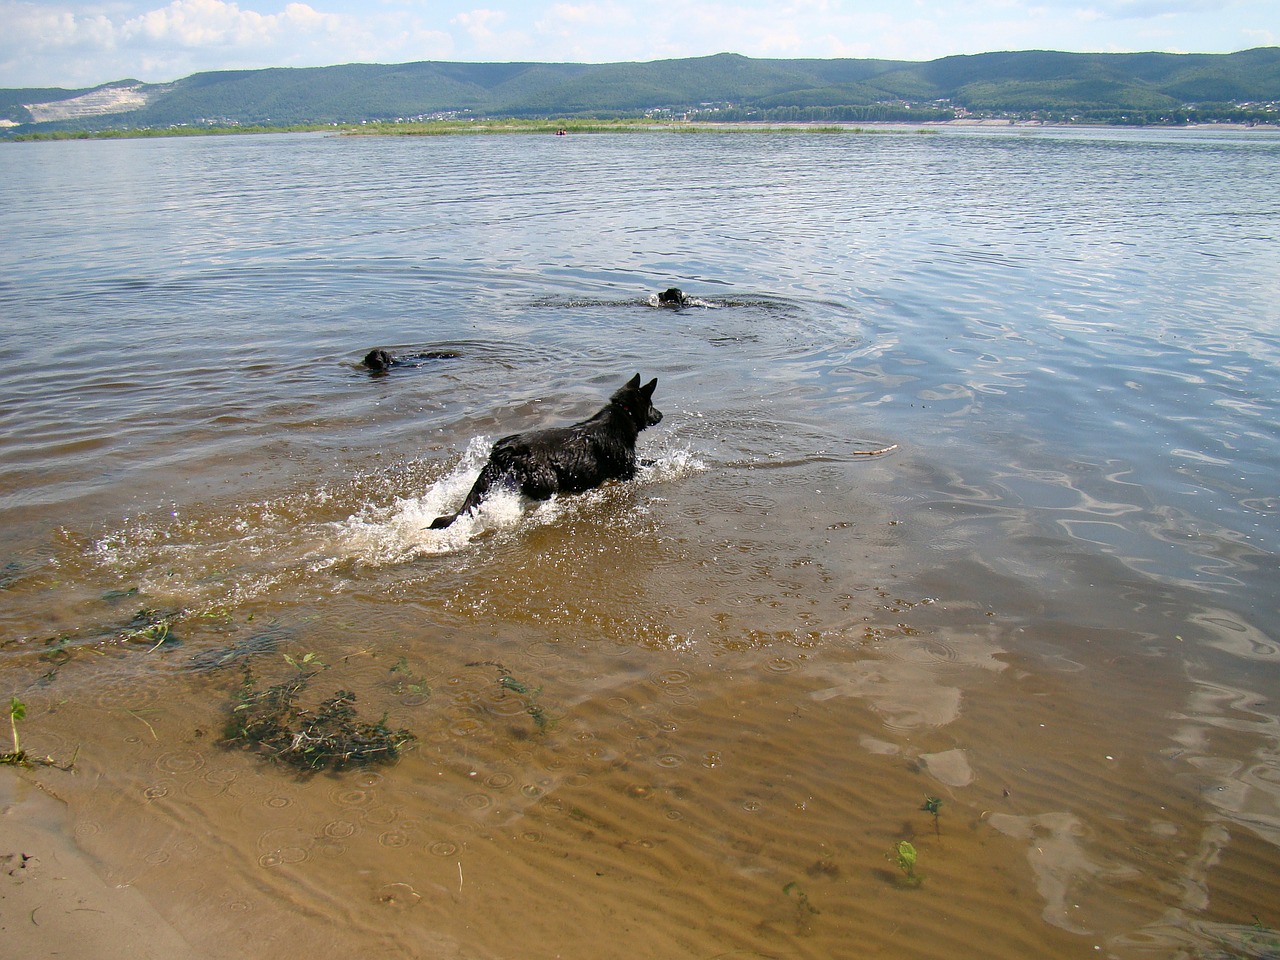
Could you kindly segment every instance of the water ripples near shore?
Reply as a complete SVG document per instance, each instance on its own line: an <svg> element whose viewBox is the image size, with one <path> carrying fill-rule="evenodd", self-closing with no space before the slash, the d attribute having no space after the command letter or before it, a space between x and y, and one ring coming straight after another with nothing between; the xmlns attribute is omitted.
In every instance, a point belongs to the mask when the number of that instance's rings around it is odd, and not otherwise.
<svg viewBox="0 0 1280 960"><path fill-rule="evenodd" d="M386 955L568 956L590 942L593 956L970 957L1143 957L1271 950L1278 896L1277 522L1280 201L1271 182L1280 140L1270 135L1017 130L958 134L784 134L430 138L257 137L12 145L0 154L5 194L0 369L0 688L27 703L22 745L76 767L28 772L68 802L75 839L115 882L141 890L189 941L270 957L338 949ZM428 526L463 497L495 436L586 418L633 373L657 378L662 424L642 434L637 478L541 505L501 496L446 532ZM413 733L395 763L307 773L234 733L264 690L306 718L346 705L358 721ZM888 855L905 839L918 851L918 887ZM382 373L362 365L373 347L415 360ZM678 310L659 305L655 293L677 285L692 298Z"/></svg>

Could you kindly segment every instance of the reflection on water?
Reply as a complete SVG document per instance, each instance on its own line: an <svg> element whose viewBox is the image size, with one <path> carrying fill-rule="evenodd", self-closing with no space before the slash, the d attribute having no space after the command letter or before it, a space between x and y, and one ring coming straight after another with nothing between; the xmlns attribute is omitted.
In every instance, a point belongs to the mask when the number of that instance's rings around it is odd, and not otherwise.
<svg viewBox="0 0 1280 960"><path fill-rule="evenodd" d="M962 958L983 941L993 956L1199 956L1272 950L1280 819L1275 615L1278 297L1274 135L1044 133L366 139L295 137L14 145L0 156L7 196L0 296L10 331L0 342L0 678L30 706L23 745L77 761L78 776L37 773L71 804L75 837L118 882L137 885L190 940L270 956L343 948L390 955L566 956L588 941L594 956L839 956L876 953ZM536 506L500 496L446 532L427 527L468 489L495 436L587 416L632 373L658 377L663 423L640 438L649 466L633 481ZM362 718L414 731L417 745L394 765L300 778L222 742L244 682L285 683L309 656L314 702L348 690ZM902 887L885 853L905 838L919 851L920 887ZM372 347L426 359L373 376L361 360ZM655 293L676 284L693 298L677 309L658 305Z"/></svg>

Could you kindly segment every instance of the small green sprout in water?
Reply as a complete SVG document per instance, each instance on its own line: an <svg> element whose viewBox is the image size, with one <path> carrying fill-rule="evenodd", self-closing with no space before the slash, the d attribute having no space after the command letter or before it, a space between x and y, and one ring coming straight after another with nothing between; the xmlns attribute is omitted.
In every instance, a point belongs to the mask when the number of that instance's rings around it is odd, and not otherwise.
<svg viewBox="0 0 1280 960"><path fill-rule="evenodd" d="M389 669L392 674L404 675L397 681L396 690L398 694L410 693L420 695L424 697L430 697L431 689L424 676L416 676L411 671L407 657L401 656Z"/></svg>
<svg viewBox="0 0 1280 960"><path fill-rule="evenodd" d="M0 762L12 764L25 764L28 758L21 747L17 724L19 720L24 720L26 713L25 704L16 697L11 697L10 708L9 712L12 732L13 751L0 757Z"/></svg>
<svg viewBox="0 0 1280 960"><path fill-rule="evenodd" d="M26 718L26 705L14 695L10 702L9 712L12 734L13 752L0 755L0 764L27 766L38 764L52 766L65 770L71 769L79 752L78 747L70 762L63 764L50 757L31 757L21 746L17 723Z"/></svg>
<svg viewBox="0 0 1280 960"><path fill-rule="evenodd" d="M541 686L531 689L529 685L516 679L509 675L504 675L499 678L498 683L503 689L517 694L525 698L525 711L533 720L539 731L544 733L554 724L554 720L548 716L544 708L536 702L542 690Z"/></svg>
<svg viewBox="0 0 1280 960"><path fill-rule="evenodd" d="M940 828L939 819L940 807L943 802L941 798L933 797L926 797L923 805L921 809L926 812L932 814L935 827L935 831L936 835L940 836Z"/></svg>
<svg viewBox="0 0 1280 960"><path fill-rule="evenodd" d="M1242 945L1250 949L1249 956L1268 957L1280 957L1280 934L1262 921L1256 912L1248 929L1256 932L1246 934L1241 937Z"/></svg>
<svg viewBox="0 0 1280 960"><path fill-rule="evenodd" d="M467 664L471 666L487 665L497 667L501 672L497 682L502 689L517 694L525 700L525 711L533 720L539 731L544 733L556 723L536 701L542 691L542 687L531 688L528 684L515 678L504 666L496 662L483 661Z"/></svg>
<svg viewBox="0 0 1280 960"><path fill-rule="evenodd" d="M44 641L46 649L39 655L41 660L53 663L57 666L61 666L73 659L69 649L71 642L71 638L65 635L61 636L49 638Z"/></svg>
<svg viewBox="0 0 1280 960"><path fill-rule="evenodd" d="M211 607L203 610L199 613L199 617L204 620L227 624L231 624L234 620L235 613L234 609L229 606L224 604ZM252 621L252 615L250 614L247 620Z"/></svg>
<svg viewBox="0 0 1280 960"><path fill-rule="evenodd" d="M515 678L505 666L496 661L474 661L466 664L471 667L488 666L496 668L500 673L497 681L501 689L518 695L524 699L525 712L531 717L540 732L545 732L556 725L558 721L548 715L544 708L536 702L542 691L542 686L532 688L526 683Z"/></svg>
<svg viewBox="0 0 1280 960"><path fill-rule="evenodd" d="M288 664L301 672L304 672L313 667L317 667L321 669L327 669L327 665L317 657L316 653L310 652L299 658L295 658L289 654L283 654L283 657Z"/></svg>
<svg viewBox="0 0 1280 960"><path fill-rule="evenodd" d="M924 878L915 872L915 868L918 856L915 848L909 841L902 840L886 855L887 859L895 863L903 873L903 877L900 882L908 886L919 886Z"/></svg>

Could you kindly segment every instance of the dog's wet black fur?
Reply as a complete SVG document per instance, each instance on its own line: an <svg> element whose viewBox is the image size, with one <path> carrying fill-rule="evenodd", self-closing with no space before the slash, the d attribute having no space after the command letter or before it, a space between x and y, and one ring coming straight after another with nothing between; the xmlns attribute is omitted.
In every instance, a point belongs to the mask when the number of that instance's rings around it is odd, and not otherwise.
<svg viewBox="0 0 1280 960"><path fill-rule="evenodd" d="M626 480L634 476L637 464L635 449L639 432L660 422L663 414L651 404L657 379L641 387L639 373L612 395L607 405L588 420L566 427L542 429L505 437L495 442L487 461L457 513L436 517L430 528L440 530L451 525L459 516L475 509L488 491L496 486L507 486L534 500L545 500L558 493L580 493L613 479Z"/></svg>
<svg viewBox="0 0 1280 960"><path fill-rule="evenodd" d="M673 287L659 293L657 297L659 305L676 307L683 306L687 300L687 296L678 288Z"/></svg>

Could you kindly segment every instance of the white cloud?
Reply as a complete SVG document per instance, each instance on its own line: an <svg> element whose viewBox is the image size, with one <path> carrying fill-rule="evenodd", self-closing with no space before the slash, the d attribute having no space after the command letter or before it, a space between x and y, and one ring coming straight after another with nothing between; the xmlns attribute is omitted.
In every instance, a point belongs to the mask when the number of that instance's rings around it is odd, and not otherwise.
<svg viewBox="0 0 1280 960"><path fill-rule="evenodd" d="M287 40L295 42L309 34L338 33L344 18L336 15L322 14L304 3L290 3L281 14L265 14L241 9L237 3L220 0L175 0L166 7L148 12L123 22L119 32L124 43L136 37L153 43L195 48L214 46L236 46L258 48L277 46Z"/></svg>
<svg viewBox="0 0 1280 960"><path fill-rule="evenodd" d="M479 9L458 13L450 22L461 27L478 43L491 43L497 36L496 28L500 27L506 19L506 14L502 12L488 9Z"/></svg>
<svg viewBox="0 0 1280 960"><path fill-rule="evenodd" d="M1276 32L1269 29L1245 29L1241 31L1241 38L1246 40L1250 47L1272 46L1277 45L1278 41Z"/></svg>
<svg viewBox="0 0 1280 960"><path fill-rule="evenodd" d="M463 59L502 61L526 61L547 59L544 45L537 42L523 24L507 28L508 16L506 11L484 8L457 13L448 23L456 27L466 36L457 38L470 44L470 49L463 55Z"/></svg>
<svg viewBox="0 0 1280 960"><path fill-rule="evenodd" d="M112 43L115 29L110 20L100 15L77 17L68 10L53 9L30 3L0 3L0 19L6 23L1 50L6 54L23 46L46 50L63 50L84 47L95 48Z"/></svg>
<svg viewBox="0 0 1280 960"><path fill-rule="evenodd" d="M615 5L558 3L551 6L546 17L540 23L549 27L563 25L595 25L607 19L618 18L630 21L629 13Z"/></svg>
<svg viewBox="0 0 1280 960"><path fill-rule="evenodd" d="M546 59L594 62L621 60L651 59L651 56L635 55L635 37L649 32L630 7L617 2L553 3L532 25L538 48L557 51L555 55Z"/></svg>
<svg viewBox="0 0 1280 960"><path fill-rule="evenodd" d="M178 0L148 9L99 7L79 13L70 5L50 5L0 0L0 21L7 27L0 35L0 86L90 86L128 77L159 83L206 70L286 66L308 66L357 61L394 62L453 58L456 48L451 34L427 26L420 15L402 8L353 13L325 12L306 2L290 2L269 13L246 8L233 0Z"/></svg>

